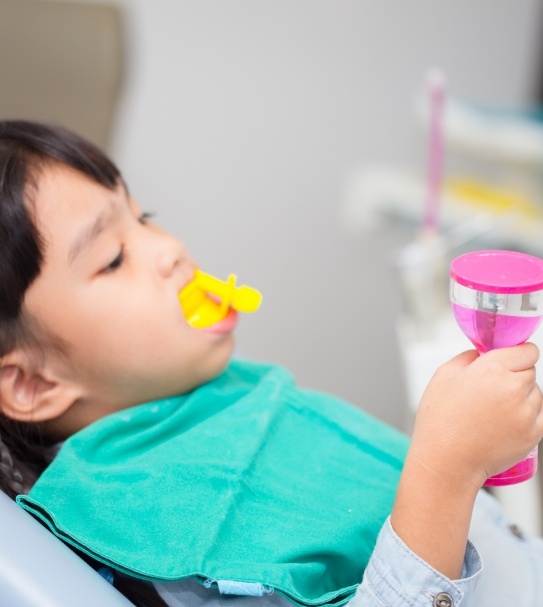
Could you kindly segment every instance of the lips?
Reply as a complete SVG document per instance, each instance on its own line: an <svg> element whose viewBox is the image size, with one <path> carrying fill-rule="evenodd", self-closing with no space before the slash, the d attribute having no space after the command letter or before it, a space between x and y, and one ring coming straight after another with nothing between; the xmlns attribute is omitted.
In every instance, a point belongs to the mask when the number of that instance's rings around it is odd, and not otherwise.
<svg viewBox="0 0 543 607"><path fill-rule="evenodd" d="M234 309L230 308L225 318L214 324L204 328L198 329L201 331L217 334L223 334L230 333L235 327L237 323L238 314Z"/></svg>

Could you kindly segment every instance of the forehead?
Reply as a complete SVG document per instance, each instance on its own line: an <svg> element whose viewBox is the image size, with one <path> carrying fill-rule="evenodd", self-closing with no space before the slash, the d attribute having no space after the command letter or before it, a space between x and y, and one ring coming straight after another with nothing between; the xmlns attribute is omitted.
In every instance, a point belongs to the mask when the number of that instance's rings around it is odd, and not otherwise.
<svg viewBox="0 0 543 607"><path fill-rule="evenodd" d="M113 197L113 191L94 181L82 173L68 166L55 164L44 166L37 177L33 199L34 203L34 211L38 220L44 229L58 221L62 221L69 218L74 219L95 211L109 199Z"/></svg>
<svg viewBox="0 0 543 607"><path fill-rule="evenodd" d="M71 167L56 164L43 167L36 181L32 199L32 209L38 231L44 240L46 249L46 258L51 253L51 249L64 249L70 246L69 241L74 234L81 233L90 222L95 222L122 201L126 199L126 194L121 184L113 190L104 186Z"/></svg>

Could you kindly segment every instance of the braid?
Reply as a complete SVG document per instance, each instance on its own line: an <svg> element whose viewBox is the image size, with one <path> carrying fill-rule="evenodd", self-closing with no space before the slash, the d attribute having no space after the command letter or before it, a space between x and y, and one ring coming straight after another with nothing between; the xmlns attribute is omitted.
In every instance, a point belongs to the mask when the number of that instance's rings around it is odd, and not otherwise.
<svg viewBox="0 0 543 607"><path fill-rule="evenodd" d="M4 491L6 493L12 497L25 492L23 477L18 468L14 465L13 458L9 449L5 444L0 437L0 485Z"/></svg>
<svg viewBox="0 0 543 607"><path fill-rule="evenodd" d="M38 426L20 423L0 414L0 489L13 499L19 494L28 493L38 477L52 460L53 456L52 446L45 441Z"/></svg>

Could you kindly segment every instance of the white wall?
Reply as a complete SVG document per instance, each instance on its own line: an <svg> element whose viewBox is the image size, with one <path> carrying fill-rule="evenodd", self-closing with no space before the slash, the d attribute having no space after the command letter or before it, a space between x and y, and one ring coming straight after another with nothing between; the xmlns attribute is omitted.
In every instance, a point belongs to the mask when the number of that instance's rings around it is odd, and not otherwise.
<svg viewBox="0 0 543 607"><path fill-rule="evenodd" d="M344 232L339 218L345 177L363 162L404 163L422 169L421 138L413 116L413 98L429 65L445 68L454 95L505 104L524 103L531 95L538 49L540 3L535 0L185 0L124 0L129 36L129 71L113 152L131 188L146 210L159 212L159 221L183 238L205 270L223 276L236 271L241 281L261 288L266 299L259 314L242 318L238 342L241 353L288 365L303 385L334 392L361 405L382 418L401 426L405 399L394 329L399 300L389 263L391 252L405 236L391 231L357 236Z"/></svg>

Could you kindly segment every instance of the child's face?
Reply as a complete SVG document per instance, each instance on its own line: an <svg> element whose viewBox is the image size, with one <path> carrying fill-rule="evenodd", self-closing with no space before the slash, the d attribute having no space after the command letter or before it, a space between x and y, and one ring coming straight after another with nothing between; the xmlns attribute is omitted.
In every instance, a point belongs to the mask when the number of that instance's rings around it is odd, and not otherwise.
<svg viewBox="0 0 543 607"><path fill-rule="evenodd" d="M45 167L39 182L34 208L38 230L45 240L45 260L41 273L27 291L24 306L48 331L65 345L68 355L54 357L55 370L64 380L80 389L79 409L81 413L82 426L110 412L142 402L191 390L221 372L227 364L233 348L232 332L221 333L191 328L184 319L178 300L178 293L191 279L196 266L181 242L145 219L137 205L121 186L112 192L66 166Z"/></svg>

